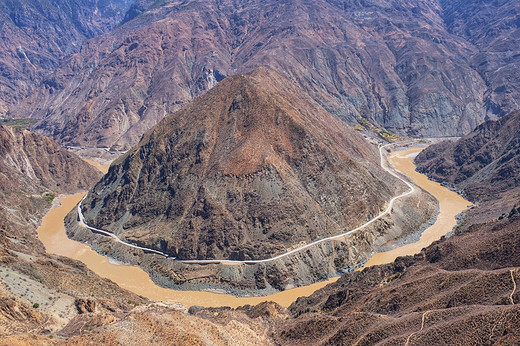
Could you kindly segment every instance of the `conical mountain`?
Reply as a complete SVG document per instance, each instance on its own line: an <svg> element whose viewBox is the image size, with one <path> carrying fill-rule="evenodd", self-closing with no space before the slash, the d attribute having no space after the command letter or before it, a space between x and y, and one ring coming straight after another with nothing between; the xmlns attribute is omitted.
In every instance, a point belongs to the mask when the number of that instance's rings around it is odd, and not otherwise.
<svg viewBox="0 0 520 346"><path fill-rule="evenodd" d="M228 78L181 110L166 118L145 134L139 144L111 167L109 172L89 194L83 205L86 222L96 227L110 230L124 239L188 259L241 258L265 258L326 235L336 234L361 224L368 218L377 215L394 193L395 179L381 170L377 148L367 143L361 136L302 93L287 80L272 71L260 69L248 75L238 75Z"/></svg>

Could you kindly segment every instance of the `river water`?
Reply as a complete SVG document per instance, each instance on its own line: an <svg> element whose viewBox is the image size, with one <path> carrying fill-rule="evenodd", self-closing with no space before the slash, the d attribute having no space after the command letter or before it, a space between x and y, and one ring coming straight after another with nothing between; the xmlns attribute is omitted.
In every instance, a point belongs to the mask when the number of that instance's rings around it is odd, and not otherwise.
<svg viewBox="0 0 520 346"><path fill-rule="evenodd" d="M283 306L287 307L299 297L308 295L339 278L334 278L326 281L292 289L261 297L236 297L232 295L200 291L179 291L160 287L153 282L145 271L136 266L114 264L110 262L108 257L98 254L85 244L69 239L66 234L64 223L64 218L79 202L83 198L84 193L66 196L60 200L60 205L50 210L43 219L41 225L38 229L38 235L48 252L81 261L90 269L102 277L110 279L123 288L155 301L174 302L180 302L187 306L198 305L206 307L212 307L225 306L236 307L247 304L255 305L265 301L273 301ZM469 202L465 201L462 197L437 183L428 180L426 176L415 172L412 154L421 150L416 148L401 152L394 152L389 159L396 168L411 178L416 184L429 192L439 200L440 208L440 214L434 225L425 231L418 242L400 247L391 251L374 255L368 262L367 266L392 262L397 256L412 255L450 231L456 224L455 216L469 206Z"/></svg>
<svg viewBox="0 0 520 346"><path fill-rule="evenodd" d="M450 232L457 223L455 217L460 213L472 205L472 203L466 200L461 196L453 191L441 186L439 183L429 180L427 176L416 171L413 159L422 149L418 148L412 148L405 151L394 152L390 155L389 159L393 166L413 180L415 184L428 192L436 198L439 202L439 213L434 224L425 230L417 242L408 244L386 252L378 253L371 257L364 267L393 262L399 256L413 255L420 252L422 248L426 247L443 236Z"/></svg>

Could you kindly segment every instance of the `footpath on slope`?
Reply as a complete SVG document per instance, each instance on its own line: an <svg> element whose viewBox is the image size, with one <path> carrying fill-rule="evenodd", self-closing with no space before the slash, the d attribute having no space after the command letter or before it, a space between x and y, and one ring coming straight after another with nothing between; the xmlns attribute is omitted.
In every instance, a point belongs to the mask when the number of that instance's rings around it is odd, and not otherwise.
<svg viewBox="0 0 520 346"><path fill-rule="evenodd" d="M224 264L228 265L237 264L253 264L271 262L301 251L308 249L308 248L324 242L336 240L344 237L350 234L360 231L384 216L390 213L396 200L402 198L415 192L415 187L397 174L385 164L383 149L394 144L391 143L379 147L380 159L380 164L383 170L400 180L408 187L408 191L394 197L390 200L386 209L378 215L359 227L336 235L320 239L310 243L286 252L270 258L255 260L230 260L220 259L198 260L189 260L179 259L157 250L145 247L137 246L124 241L111 232L90 226L86 222L81 209L81 205L87 194L78 205L77 210L79 218L79 223L83 226L95 232L112 237L116 241L126 246L161 255L184 263L197 264Z"/></svg>

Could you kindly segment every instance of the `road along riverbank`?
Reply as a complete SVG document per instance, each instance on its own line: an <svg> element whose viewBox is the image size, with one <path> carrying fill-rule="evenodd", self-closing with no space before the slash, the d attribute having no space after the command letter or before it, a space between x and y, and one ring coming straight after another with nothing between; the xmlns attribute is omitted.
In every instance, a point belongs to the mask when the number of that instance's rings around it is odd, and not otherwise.
<svg viewBox="0 0 520 346"><path fill-rule="evenodd" d="M38 231L38 235L48 253L64 256L83 262L87 267L102 277L110 279L123 288L155 301L174 302L179 302L187 306L197 305L207 307L229 306L236 307L248 304L254 305L266 301L274 301L283 306L288 306L300 296L308 296L318 289L323 287L331 281L318 283L280 292L269 296L257 297L236 297L232 295L201 291L179 291L160 287L153 282L145 271L136 266L118 264L106 257L92 250L88 245L72 240L67 237L64 221L65 217L81 200L86 193L80 193L62 197L59 202L60 204L49 211L43 219Z"/></svg>
<svg viewBox="0 0 520 346"><path fill-rule="evenodd" d="M443 236L450 232L457 223L456 216L473 204L455 192L443 186L436 182L429 180L427 176L416 171L413 161L414 157L423 149L420 148L411 148L404 151L393 152L388 159L396 169L412 179L415 184L435 197L439 202L439 213L434 224L428 228L421 234L420 239L416 242L404 245L389 251L378 253L372 256L367 262L364 267L394 262L397 257L402 256L413 255L420 252L422 248L426 247Z"/></svg>
<svg viewBox="0 0 520 346"><path fill-rule="evenodd" d="M383 150L393 144L388 144L379 147L380 160L380 164L383 169L391 175L395 177L408 187L407 191L395 196L389 201L386 209L376 216L357 228L338 234L320 239L304 245L270 258L254 260L230 260L220 259L198 260L188 260L178 259L174 257L169 257L174 260L189 264L222 264L231 265L252 264L273 262L288 256L305 250L320 244L343 238L351 234L361 231L390 213L396 201L409 195L415 192L415 187L407 181L394 172L392 168L387 167ZM134 248L168 257L168 255L158 250L134 245L124 241L111 232L93 227L86 223L81 207L84 197L78 205L77 211L80 225L96 232L111 237L119 243L128 247Z"/></svg>
<svg viewBox="0 0 520 346"><path fill-rule="evenodd" d="M52 209L44 218L38 232L40 238L48 252L76 259L84 263L92 270L101 276L110 279L126 289L153 300L160 301L180 302L188 306L194 305L209 306L228 306L235 307L246 304L257 304L264 301L274 301L283 306L288 306L299 297L310 295L316 290L338 279L334 278L327 281L287 290L266 296L258 297L236 297L232 295L201 291L178 291L160 287L153 282L145 271L136 266L116 264L107 257L99 254L92 250L88 245L69 239L66 234L64 219L68 212L74 208L85 194L74 194L61 199L61 205ZM408 155L413 151L393 153L389 161L401 171L412 178L418 185L435 195L436 190L442 191L443 199L440 203L450 203L451 198L459 197L456 193L441 186L428 184L429 180L421 174L415 173L425 178L420 180L412 174L415 170L413 164L413 158ZM443 234L450 231L456 223L455 218L441 216ZM408 247L404 250L397 255L414 254L415 247ZM426 241L436 235L426 237L418 246L420 251ZM384 255L379 261L383 261L392 257ZM400 165L401 161L408 161L408 165ZM451 209L454 207L448 204L447 209Z"/></svg>

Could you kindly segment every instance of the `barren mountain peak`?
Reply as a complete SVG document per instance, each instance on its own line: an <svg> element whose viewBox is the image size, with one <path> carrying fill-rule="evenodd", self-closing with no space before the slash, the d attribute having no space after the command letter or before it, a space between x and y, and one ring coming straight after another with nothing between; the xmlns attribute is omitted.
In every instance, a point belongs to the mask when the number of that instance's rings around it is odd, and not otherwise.
<svg viewBox="0 0 520 346"><path fill-rule="evenodd" d="M326 112L309 98L301 95L291 83L276 73L262 69L247 75L238 75L228 78L181 110L168 117L144 135L140 143L115 165L87 197L84 208L87 221L129 238L146 231L149 236L140 237L140 241L182 258L225 258L234 257L257 258L275 254L299 242L313 240L321 235L337 233L364 220L366 213L376 215L393 191L389 184L394 179L384 174L378 164L377 150L366 143L363 138L338 119Z"/></svg>

